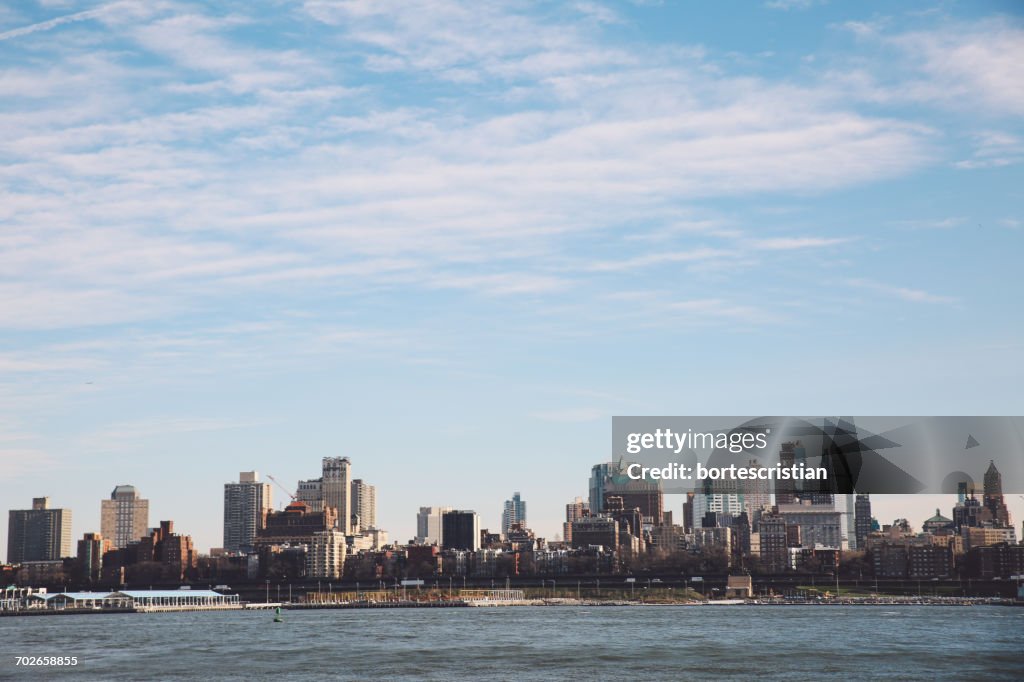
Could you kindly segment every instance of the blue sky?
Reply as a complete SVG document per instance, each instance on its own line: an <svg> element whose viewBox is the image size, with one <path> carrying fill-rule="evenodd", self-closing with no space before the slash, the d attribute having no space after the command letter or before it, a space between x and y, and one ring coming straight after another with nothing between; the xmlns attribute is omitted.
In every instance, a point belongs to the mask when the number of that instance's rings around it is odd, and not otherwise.
<svg viewBox="0 0 1024 682"><path fill-rule="evenodd" d="M222 484L253 468L289 484L316 475L323 455L351 456L355 474L377 485L380 523L401 541L413 535L417 507L442 503L480 511L484 526L498 527L502 501L521 490L536 530L553 537L570 498L585 494L589 466L608 457L612 414L1021 414L1024 371L1020 259L1024 242L1024 21L1018 3L639 2L235 2L123 1L96 3L49 0L0 8L0 406L0 508L23 508L38 494L74 510L76 536L99 528L99 502L116 484L133 483L151 502L151 524L170 517L204 549L220 545ZM878 502L883 522L906 511L916 525L934 511L934 499Z"/></svg>

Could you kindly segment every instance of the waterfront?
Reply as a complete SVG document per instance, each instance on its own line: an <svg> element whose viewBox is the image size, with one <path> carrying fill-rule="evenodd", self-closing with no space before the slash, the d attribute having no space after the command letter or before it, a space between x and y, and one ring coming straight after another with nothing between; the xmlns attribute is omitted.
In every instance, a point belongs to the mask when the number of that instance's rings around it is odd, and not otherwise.
<svg viewBox="0 0 1024 682"><path fill-rule="evenodd" d="M558 678L614 679L627 674L642 679L678 679L691 676L749 678L755 670L760 676L916 679L959 678L1020 679L1024 670L1019 644L1024 627L1024 609L998 606L746 607L588 607L488 609L333 610L285 611L284 623L274 623L271 613L239 611L150 615L128 614L107 617L15 618L0 620L0 677L74 677L80 679L310 679L503 679L542 680ZM77 656L78 666L64 669L15 667L15 656Z"/></svg>

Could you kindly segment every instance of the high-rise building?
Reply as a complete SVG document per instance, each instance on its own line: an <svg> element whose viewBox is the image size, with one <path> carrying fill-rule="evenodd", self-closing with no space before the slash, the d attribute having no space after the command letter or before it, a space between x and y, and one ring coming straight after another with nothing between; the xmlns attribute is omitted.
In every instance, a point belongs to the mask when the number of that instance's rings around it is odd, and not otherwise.
<svg viewBox="0 0 1024 682"><path fill-rule="evenodd" d="M778 505L779 514L785 521L787 529L797 528L799 533L800 543L803 547L814 548L817 544L828 548L841 549L843 536L841 512L826 508L825 505L801 504L793 505Z"/></svg>
<svg viewBox="0 0 1024 682"><path fill-rule="evenodd" d="M589 504L579 497L576 497L574 501L566 504L566 519L563 525L563 533L564 541L568 546L572 546L572 526L573 522L589 514Z"/></svg>
<svg viewBox="0 0 1024 682"><path fill-rule="evenodd" d="M354 479L351 485L352 515L358 519L358 528L353 528L353 532L377 527L376 520L376 487L368 484L361 479Z"/></svg>
<svg viewBox="0 0 1024 682"><path fill-rule="evenodd" d="M122 548L149 534L149 501L141 498L135 487L131 485L118 485L112 492L109 500L101 500L101 535L110 541L114 548Z"/></svg>
<svg viewBox="0 0 1024 682"><path fill-rule="evenodd" d="M513 493L512 499L505 501L502 516L501 534L507 538L513 524L519 524L524 527L526 526L526 502L522 500L519 491Z"/></svg>
<svg viewBox="0 0 1024 682"><path fill-rule="evenodd" d="M442 533L443 545L445 549L451 549L473 551L480 549L480 534L479 517L474 511L466 510L453 510L442 513Z"/></svg>
<svg viewBox="0 0 1024 682"><path fill-rule="evenodd" d="M50 509L48 497L33 498L31 510L9 510L7 562L12 564L35 561L55 561L71 556L71 509Z"/></svg>
<svg viewBox="0 0 1024 682"><path fill-rule="evenodd" d="M994 460L990 460L990 464L983 477L983 491L985 497L994 496L1002 496L1002 490L1001 475L994 464Z"/></svg>
<svg viewBox="0 0 1024 682"><path fill-rule="evenodd" d="M788 568L788 537L786 521L780 514L773 512L767 514L763 514L761 518L759 536L759 549L761 562L765 571L771 573L782 573Z"/></svg>
<svg viewBox="0 0 1024 682"><path fill-rule="evenodd" d="M868 494L857 494L855 500L855 544L853 548L858 549L865 549L867 537L872 532L872 515L870 498Z"/></svg>
<svg viewBox="0 0 1024 682"><path fill-rule="evenodd" d="M443 547L443 528L442 519L444 513L452 511L452 507L444 506L440 507L420 507L417 517L417 534L415 540L416 544L430 545L435 544Z"/></svg>
<svg viewBox="0 0 1024 682"><path fill-rule="evenodd" d="M664 522L663 496L660 481L644 479L634 480L627 475L627 463L621 459L617 462L593 465L589 487L589 500L591 513L597 515L605 511L606 502L609 496L621 497L627 509L639 508L646 521L656 527Z"/></svg>
<svg viewBox="0 0 1024 682"><path fill-rule="evenodd" d="M970 492L968 496L963 503L959 503L954 507L953 512L954 527L956 532L960 533L964 527L980 527L987 524L991 525L992 517L990 510L982 505L980 501Z"/></svg>
<svg viewBox="0 0 1024 682"><path fill-rule="evenodd" d="M299 480L296 494L295 501L303 502L311 512L323 512L322 478L315 478L317 479Z"/></svg>
<svg viewBox="0 0 1024 682"><path fill-rule="evenodd" d="M688 492L682 507L683 525L684 532L689 532L694 526L694 515L693 517L694 508L695 492Z"/></svg>
<svg viewBox="0 0 1024 682"><path fill-rule="evenodd" d="M311 542L306 556L307 562L307 576L311 578L321 578L338 579L342 577L347 548L345 535L337 529L330 529L313 533Z"/></svg>
<svg viewBox="0 0 1024 682"><path fill-rule="evenodd" d="M226 551L248 553L253 552L253 541L259 529L263 527L266 513L272 509L272 499L271 486L267 483L260 483L258 471L240 472L238 483L224 483L223 547Z"/></svg>
<svg viewBox="0 0 1024 682"><path fill-rule="evenodd" d="M727 516L736 516L745 510L745 503L743 495L737 492L738 488L735 481L706 480L698 482L693 496L691 509L693 528L703 527L705 518L708 513L719 514Z"/></svg>
<svg viewBox="0 0 1024 682"><path fill-rule="evenodd" d="M842 537L845 542L841 549L856 550L858 547L856 537L856 521L855 498L855 494L841 494L836 496L836 509L841 510Z"/></svg>
<svg viewBox="0 0 1024 682"><path fill-rule="evenodd" d="M996 526L1005 527L1011 525L1009 513L1003 497L1001 475L995 465L994 460L990 460L990 465L984 475L983 482L983 504L989 511Z"/></svg>
<svg viewBox="0 0 1024 682"><path fill-rule="evenodd" d="M756 513L766 506L771 504L771 483L766 479L751 478L737 481L738 494L742 495L744 509L748 512L749 518L753 521ZM749 467L755 468L759 467L758 459L751 459L748 463Z"/></svg>
<svg viewBox="0 0 1024 682"><path fill-rule="evenodd" d="M112 549L110 541L98 533L85 533L83 537L77 544L76 567L79 579L89 582L94 582L100 579L103 563L103 555Z"/></svg>
<svg viewBox="0 0 1024 682"><path fill-rule="evenodd" d="M615 468L614 462L595 464L592 468L591 475L589 482L589 507L592 514L597 515L603 511L605 484L610 480Z"/></svg>
<svg viewBox="0 0 1024 682"><path fill-rule="evenodd" d="M324 506L336 508L338 529L347 535L352 534L351 519L352 514L351 495L351 461L346 457L328 457L322 459L322 497Z"/></svg>

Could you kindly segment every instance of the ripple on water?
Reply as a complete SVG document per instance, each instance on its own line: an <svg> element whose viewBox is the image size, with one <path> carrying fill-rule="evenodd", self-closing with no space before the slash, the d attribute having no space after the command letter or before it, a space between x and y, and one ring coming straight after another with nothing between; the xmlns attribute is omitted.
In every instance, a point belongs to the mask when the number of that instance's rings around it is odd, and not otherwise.
<svg viewBox="0 0 1024 682"><path fill-rule="evenodd" d="M1024 609L941 607L862 607L767 606L731 609L603 607L599 609L564 607L286 612L285 623L276 623L264 612L237 612L0 619L0 679L11 674L56 677L56 672L13 668L13 655L77 655L81 665L58 675L87 679L346 679L475 680L485 677L548 680L555 678L615 679L625 675L638 679L788 677L793 678L960 679L965 675L990 679L1022 679L1018 637L1024 630Z"/></svg>

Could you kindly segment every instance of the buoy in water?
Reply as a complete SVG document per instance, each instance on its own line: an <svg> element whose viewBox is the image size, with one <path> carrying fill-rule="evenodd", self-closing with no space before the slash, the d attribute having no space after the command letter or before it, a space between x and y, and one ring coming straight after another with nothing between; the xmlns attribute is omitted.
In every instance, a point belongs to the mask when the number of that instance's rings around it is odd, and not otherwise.
<svg viewBox="0 0 1024 682"><path fill-rule="evenodd" d="M274 622L278 623L284 621L281 617L281 608L277 607L275 611L275 613Z"/></svg>

